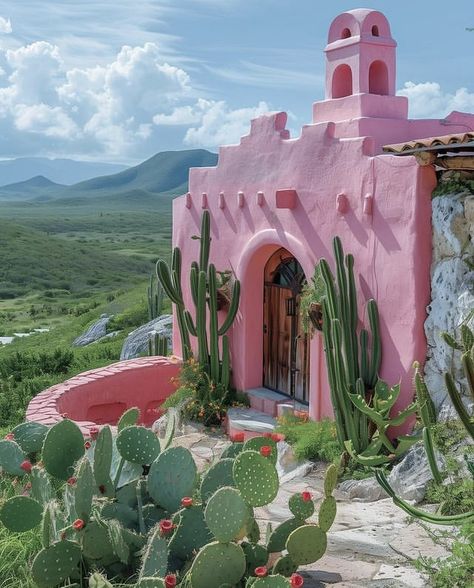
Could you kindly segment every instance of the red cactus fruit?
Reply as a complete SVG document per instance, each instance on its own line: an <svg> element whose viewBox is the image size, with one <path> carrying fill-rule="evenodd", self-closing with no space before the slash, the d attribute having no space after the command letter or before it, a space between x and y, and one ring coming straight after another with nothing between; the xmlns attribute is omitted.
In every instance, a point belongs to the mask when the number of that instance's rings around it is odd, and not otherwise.
<svg viewBox="0 0 474 588"><path fill-rule="evenodd" d="M312 495L310 492L306 491L305 491L301 493L302 500L305 502L310 502L312 499Z"/></svg>
<svg viewBox="0 0 474 588"><path fill-rule="evenodd" d="M264 577L267 575L268 571L266 567L265 566L261 566L256 568L255 568L254 572L257 577Z"/></svg>
<svg viewBox="0 0 474 588"><path fill-rule="evenodd" d="M85 522L81 519L76 519L73 523L73 528L77 531L79 531L83 529L85 525Z"/></svg>
<svg viewBox="0 0 474 588"><path fill-rule="evenodd" d="M275 442L277 443L284 440L285 439L285 435L278 433L272 433L271 435L271 439Z"/></svg>
<svg viewBox="0 0 474 588"><path fill-rule="evenodd" d="M271 455L272 451L272 450L271 446L265 445L260 448L260 454L265 457L269 457Z"/></svg>
<svg viewBox="0 0 474 588"><path fill-rule="evenodd" d="M29 460L25 460L21 463L20 468L23 470L28 473L31 472L32 466L31 462Z"/></svg>
<svg viewBox="0 0 474 588"><path fill-rule="evenodd" d="M84 444L85 449L88 450L91 446L91 445L90 441L86 441Z"/></svg>
<svg viewBox="0 0 474 588"><path fill-rule="evenodd" d="M177 579L175 575L173 574L169 574L164 577L165 584L165 588L174 588L177 584Z"/></svg>
<svg viewBox="0 0 474 588"><path fill-rule="evenodd" d="M300 588L304 585L304 580L302 576L296 573L293 573L290 578L290 582L291 588Z"/></svg>
<svg viewBox="0 0 474 588"><path fill-rule="evenodd" d="M187 508L191 507L193 503L193 499L190 497L183 497L181 501L181 505L186 508Z"/></svg>
<svg viewBox="0 0 474 588"><path fill-rule="evenodd" d="M161 534L166 535L172 532L174 526L172 521L167 519L165 519L160 521L159 525Z"/></svg>
<svg viewBox="0 0 474 588"><path fill-rule="evenodd" d="M9 440L10 441L14 440L14 434L10 432L11 433L6 434L4 437L5 440Z"/></svg>
<svg viewBox="0 0 474 588"><path fill-rule="evenodd" d="M67 484L70 486L74 486L77 482L77 478L74 477L70 477L69 479L68 477Z"/></svg>
<svg viewBox="0 0 474 588"><path fill-rule="evenodd" d="M245 437L244 432L237 432L231 437L231 441L235 443L240 442L244 442Z"/></svg>

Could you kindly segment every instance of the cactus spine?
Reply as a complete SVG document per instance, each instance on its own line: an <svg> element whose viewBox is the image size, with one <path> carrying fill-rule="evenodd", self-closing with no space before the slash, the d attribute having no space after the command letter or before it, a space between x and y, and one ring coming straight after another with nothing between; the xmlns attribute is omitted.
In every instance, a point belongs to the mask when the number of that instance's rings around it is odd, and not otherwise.
<svg viewBox="0 0 474 588"><path fill-rule="evenodd" d="M197 339L197 359L214 384L220 383L226 390L230 383L230 359L228 338L226 334L232 325L237 313L240 299L240 283L237 279L233 286L227 316L219 327L218 306L218 284L216 267L209 260L211 239L210 234L210 215L208 210L203 212L201 228L199 261L192 262L189 275L191 296L195 309L194 318L189 310L185 309L181 283L181 250L176 247L173 252L171 267L163 260L158 260L156 268L157 275L166 293L174 304L181 339L183 359L188 360L192 356L190 336Z"/></svg>

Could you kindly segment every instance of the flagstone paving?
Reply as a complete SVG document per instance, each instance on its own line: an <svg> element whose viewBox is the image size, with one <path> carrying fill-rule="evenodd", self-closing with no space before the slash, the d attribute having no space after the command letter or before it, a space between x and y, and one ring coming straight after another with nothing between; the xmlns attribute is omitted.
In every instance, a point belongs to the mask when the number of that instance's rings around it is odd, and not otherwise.
<svg viewBox="0 0 474 588"><path fill-rule="evenodd" d="M439 558L447 555L442 548L434 544L427 533L420 525L410 522L409 518L388 499L371 502L361 502L350 500L336 490L338 510L335 522L328 535L328 548L324 557L316 563L300 568L300 573L305 577L305 588L322 588L328 586L339 588L422 588L429 585L428 581L410 565L410 559L415 559L420 555ZM303 474L308 468L295 468L296 476L282 484L276 500L272 504L256 509L256 515L263 533L269 521L274 526L292 516L288 508L288 499L295 492L310 491L316 502L323 496L323 478L326 464L313 464L310 473ZM221 434L211 435L186 426L186 434L175 439L175 443L189 448L195 457L199 470L205 470L229 443Z"/></svg>

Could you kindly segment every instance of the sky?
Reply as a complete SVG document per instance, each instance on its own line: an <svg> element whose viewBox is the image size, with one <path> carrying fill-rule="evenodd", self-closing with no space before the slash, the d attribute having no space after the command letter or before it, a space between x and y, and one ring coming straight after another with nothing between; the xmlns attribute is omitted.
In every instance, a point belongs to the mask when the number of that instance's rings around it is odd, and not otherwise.
<svg viewBox="0 0 474 588"><path fill-rule="evenodd" d="M392 36L398 43L397 89L410 100L411 118L443 117L453 110L474 112L474 33L465 29L474 26L474 0L459 0L449 3L439 0L418 0L414 1L374 0L365 5L336 0L50 0L0 0L0 158L31 156L63 157L134 164L164 150L203 148L217 151L219 145L235 143L248 132L250 119L268 111L286 110L293 137L299 135L301 126L311 122L311 104L324 98L325 57L323 53L331 20L343 11L363 6L381 10L391 22Z"/></svg>

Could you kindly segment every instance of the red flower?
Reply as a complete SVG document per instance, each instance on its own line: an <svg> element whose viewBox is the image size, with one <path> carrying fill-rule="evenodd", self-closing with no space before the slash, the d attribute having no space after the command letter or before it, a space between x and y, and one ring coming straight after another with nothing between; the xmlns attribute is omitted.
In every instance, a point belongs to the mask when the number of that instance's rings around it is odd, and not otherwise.
<svg viewBox="0 0 474 588"><path fill-rule="evenodd" d="M76 484L77 480L75 477L71 477L67 480L67 484L70 486L74 486Z"/></svg>
<svg viewBox="0 0 474 588"><path fill-rule="evenodd" d="M266 567L265 566L261 566L256 568L255 568L254 572L257 577L264 577L266 576L268 572Z"/></svg>
<svg viewBox="0 0 474 588"><path fill-rule="evenodd" d="M273 433L269 432L267 432L263 434L263 437L266 438L272 438Z"/></svg>
<svg viewBox="0 0 474 588"><path fill-rule="evenodd" d="M7 440L11 441L14 440L14 435L13 433L9 433L5 435L4 439Z"/></svg>
<svg viewBox="0 0 474 588"><path fill-rule="evenodd" d="M260 448L260 454L265 457L269 457L271 455L272 451L272 450L271 446L265 445Z"/></svg>
<svg viewBox="0 0 474 588"><path fill-rule="evenodd" d="M85 449L87 450L91 447L91 443L88 441L87 440L84 444Z"/></svg>
<svg viewBox="0 0 474 588"><path fill-rule="evenodd" d="M177 584L177 580L175 575L173 574L169 574L164 577L165 584L165 588L174 588Z"/></svg>
<svg viewBox="0 0 474 588"><path fill-rule="evenodd" d="M193 503L193 499L190 497L183 497L181 501L182 506L186 508L187 508L191 507Z"/></svg>
<svg viewBox="0 0 474 588"><path fill-rule="evenodd" d="M310 492L306 491L305 491L301 493L302 500L305 502L310 502L312 499L312 495Z"/></svg>
<svg viewBox="0 0 474 588"><path fill-rule="evenodd" d="M163 519L165 520L160 521L159 525L161 534L163 535L167 535L168 534L172 531L174 526L172 521L167 519Z"/></svg>
<svg viewBox="0 0 474 588"><path fill-rule="evenodd" d="M29 460L25 460L21 463L20 468L23 470L28 473L31 472L32 466L31 462Z"/></svg>
<svg viewBox="0 0 474 588"><path fill-rule="evenodd" d="M81 519L76 519L73 523L73 527L76 531L80 531L85 525L84 521Z"/></svg>
<svg viewBox="0 0 474 588"><path fill-rule="evenodd" d="M100 430L99 427L95 426L91 427L90 426L89 431L90 437L94 440L96 439L98 435Z"/></svg>
<svg viewBox="0 0 474 588"><path fill-rule="evenodd" d="M293 573L290 578L290 582L291 588L300 588L304 585L304 580L302 576L296 573Z"/></svg>
<svg viewBox="0 0 474 588"><path fill-rule="evenodd" d="M240 442L244 442L244 438L245 438L244 432L237 432L231 437L231 441L235 443Z"/></svg>
<svg viewBox="0 0 474 588"><path fill-rule="evenodd" d="M285 438L286 437L282 434L276 433L272 433L271 435L271 439L275 442L277 443L284 440Z"/></svg>

